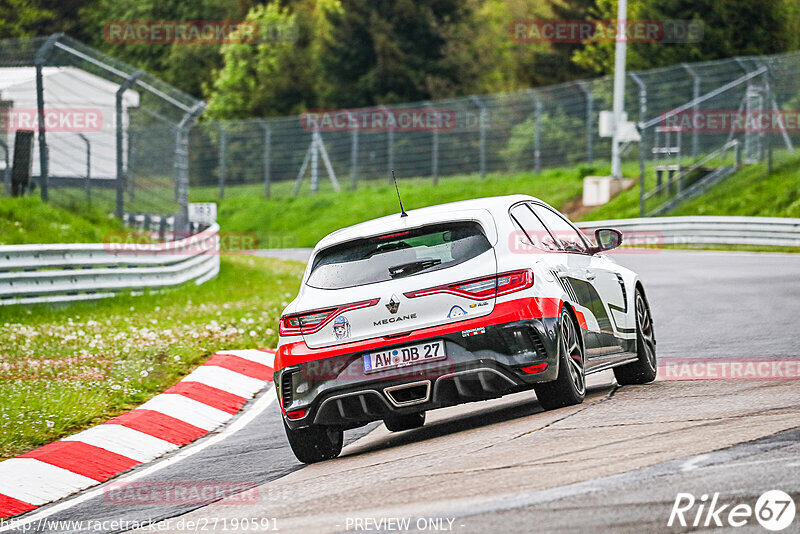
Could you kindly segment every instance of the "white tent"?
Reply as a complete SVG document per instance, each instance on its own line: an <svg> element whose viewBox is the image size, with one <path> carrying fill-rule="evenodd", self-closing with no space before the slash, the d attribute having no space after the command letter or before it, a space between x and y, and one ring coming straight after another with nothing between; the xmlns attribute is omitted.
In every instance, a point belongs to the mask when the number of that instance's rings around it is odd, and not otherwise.
<svg viewBox="0 0 800 534"><path fill-rule="evenodd" d="M81 134L91 145L91 178L116 178L116 91L120 85L75 67L43 67L44 102L46 122L46 138L49 151L49 177L85 178L87 170L86 143ZM6 109L4 126L0 132L0 138L10 150L9 162L13 165L13 152L14 132L19 129L36 130L36 73L34 67L0 68L0 106ZM123 94L123 162L126 167L128 109L139 106L139 93L130 89ZM39 176L39 159L38 136L34 134L33 175ZM0 170L5 166L0 157Z"/></svg>

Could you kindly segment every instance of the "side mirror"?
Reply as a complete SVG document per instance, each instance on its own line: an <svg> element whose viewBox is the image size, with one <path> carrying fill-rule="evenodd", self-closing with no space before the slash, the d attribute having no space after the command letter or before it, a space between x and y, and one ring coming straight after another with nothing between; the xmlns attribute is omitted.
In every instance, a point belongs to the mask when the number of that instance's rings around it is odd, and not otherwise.
<svg viewBox="0 0 800 534"><path fill-rule="evenodd" d="M623 238L622 234L619 230L608 228L600 228L595 231L595 238L597 245L592 252L595 253L613 249L618 247L621 245Z"/></svg>

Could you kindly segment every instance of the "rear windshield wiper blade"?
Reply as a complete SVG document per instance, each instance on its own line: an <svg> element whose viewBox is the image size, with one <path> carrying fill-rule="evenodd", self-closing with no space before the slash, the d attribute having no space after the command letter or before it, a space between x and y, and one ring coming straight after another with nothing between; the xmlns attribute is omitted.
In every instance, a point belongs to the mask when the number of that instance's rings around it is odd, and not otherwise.
<svg viewBox="0 0 800 534"><path fill-rule="evenodd" d="M421 260L395 266L389 268L389 273L392 278L403 275L408 275L413 274L437 265L441 263L441 259L429 259L425 260Z"/></svg>
<svg viewBox="0 0 800 534"><path fill-rule="evenodd" d="M363 255L360 259L368 259L378 254L411 248L409 244L403 241L398 242L390 243L379 246L374 249Z"/></svg>

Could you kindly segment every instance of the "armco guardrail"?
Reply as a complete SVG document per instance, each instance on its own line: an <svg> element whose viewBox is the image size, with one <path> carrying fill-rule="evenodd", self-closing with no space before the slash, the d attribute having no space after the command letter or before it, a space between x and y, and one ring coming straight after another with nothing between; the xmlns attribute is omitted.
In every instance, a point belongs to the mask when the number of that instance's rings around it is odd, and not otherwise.
<svg viewBox="0 0 800 534"><path fill-rule="evenodd" d="M214 277L219 272L219 226L215 224L198 233L179 240L152 244L142 244L125 241L120 243L25 245L0 246L0 305L71 301L109 297L120 291L131 290L136 291L174 286L191 281L200 284Z"/></svg>
<svg viewBox="0 0 800 534"><path fill-rule="evenodd" d="M800 219L793 218L743 217L700 216L687 216L685 217L659 217L582 222L577 225L589 235L599 228L616 228L623 232L624 238L623 244L648 246L709 244L714 245L764 245L780 247L800 247Z"/></svg>

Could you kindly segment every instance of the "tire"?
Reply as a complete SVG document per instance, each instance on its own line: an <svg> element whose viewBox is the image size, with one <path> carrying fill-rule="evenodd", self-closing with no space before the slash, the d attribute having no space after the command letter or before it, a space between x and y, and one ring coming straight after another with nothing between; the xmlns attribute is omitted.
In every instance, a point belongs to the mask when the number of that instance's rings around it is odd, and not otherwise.
<svg viewBox="0 0 800 534"><path fill-rule="evenodd" d="M561 323L559 341L559 368L557 378L553 381L540 384L533 386L540 404L545 410L551 410L563 407L582 403L585 397L586 388L585 384L584 349L579 333L578 325L568 309L564 308L561 315Z"/></svg>
<svg viewBox="0 0 800 534"><path fill-rule="evenodd" d="M395 432L409 430L421 427L425 424L426 412L418 412L416 413L392 416L384 419L384 424L389 431Z"/></svg>
<svg viewBox="0 0 800 534"><path fill-rule="evenodd" d="M645 384L655 380L657 373L656 343L650 311L641 289L637 288L635 298L637 345L638 361L614 368L614 375L619 385L628 385Z"/></svg>
<svg viewBox="0 0 800 534"><path fill-rule="evenodd" d="M297 459L302 462L308 464L314 463L335 458L340 454L343 444L343 432L341 428L331 426L315 425L295 430L290 429L284 420L284 426L290 446Z"/></svg>

